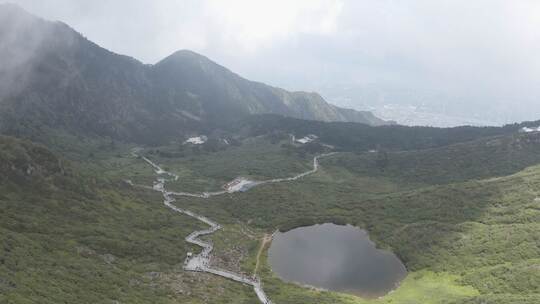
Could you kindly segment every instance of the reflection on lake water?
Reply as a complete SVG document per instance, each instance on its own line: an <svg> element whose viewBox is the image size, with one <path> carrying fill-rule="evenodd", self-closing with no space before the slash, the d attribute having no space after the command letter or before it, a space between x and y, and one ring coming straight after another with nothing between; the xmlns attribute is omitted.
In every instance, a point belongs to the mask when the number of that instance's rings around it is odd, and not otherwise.
<svg viewBox="0 0 540 304"><path fill-rule="evenodd" d="M343 226L332 224L324 224L294 229L284 233L276 233L269 251L269 262L272 269L283 280L341 292L345 292L369 298L378 297L386 294L397 287L400 281L406 277L407 273L403 264L393 253L377 249L374 243L370 241L367 233L363 230L349 225Z"/></svg>

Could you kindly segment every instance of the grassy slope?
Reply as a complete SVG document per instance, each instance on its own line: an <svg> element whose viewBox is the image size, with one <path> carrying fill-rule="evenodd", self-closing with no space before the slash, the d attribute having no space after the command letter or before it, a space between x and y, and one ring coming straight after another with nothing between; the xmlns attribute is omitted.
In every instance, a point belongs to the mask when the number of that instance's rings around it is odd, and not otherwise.
<svg viewBox="0 0 540 304"><path fill-rule="evenodd" d="M540 182L540 168L535 167L514 176L479 182L472 182L410 191L386 197L369 199L353 198L336 192L325 195L329 188L323 187L315 196L329 203L316 206L310 196L307 200L301 196L288 197L297 205L310 207L307 221L323 221L335 218L341 221L353 223L368 229L372 238L379 246L392 249L406 264L411 273L400 289L379 302L408 303L413 299L423 299L423 303L441 303L449 298L480 293L479 298L495 298L492 294L496 294L501 304L516 298L529 295L530 299L521 303L536 303L539 298L540 277L538 270L540 215L538 204L535 200ZM288 286L283 286L268 273L267 285L273 286L282 297L279 303L303 303L287 298L288 294L302 293L302 298L316 300L320 295ZM273 214L279 223L284 215L294 211L282 204L260 213ZM246 199L260 207L254 196ZM316 183L318 176L304 181ZM335 303L331 298L318 303ZM471 286L467 289L459 287L456 283ZM351 192L360 190L351 186ZM233 199L225 203L232 204Z"/></svg>
<svg viewBox="0 0 540 304"><path fill-rule="evenodd" d="M227 223L232 218L237 218L256 227L270 231L276 227L287 228L309 223L329 221L352 223L368 229L372 237L380 246L391 249L399 255L412 273L399 290L378 302L409 303L422 299L426 303L441 303L452 300L460 303L476 296L477 302L504 303L518 299L523 303L536 303L539 298L540 277L538 271L540 217L537 198L540 184L540 167L532 167L509 177L487 178L487 174L498 175L511 173L539 161L530 154L538 148L534 136L520 137L504 141L503 153L492 153L491 146L472 143L466 149L456 146L448 148L454 158L448 159L443 150L438 153L430 153L432 159L426 159L425 151L413 152L399 160L406 164L410 160L420 170L437 172L441 178L435 182L405 174L398 178L389 170L375 175L373 171L362 174L357 169L358 159L350 155L340 155L322 161L323 170L316 175L295 183L263 186L246 193L214 198L210 201L185 201L185 205ZM267 269L266 286L278 303L335 303L339 299L345 303L364 302L335 294L310 291L277 281ZM463 161L482 146L491 156L491 162L482 162L482 166L491 167L491 171L473 166L463 166L454 171L456 161ZM529 144L518 146L514 145L526 139ZM440 163L437 167L431 166L438 157ZM360 160L370 156L358 155ZM410 185L422 186L416 189ZM485 177L478 181L477 176ZM466 151L455 154L462 149Z"/></svg>
<svg viewBox="0 0 540 304"><path fill-rule="evenodd" d="M168 169L179 173L180 177L179 181L169 185L171 189L182 191L214 191L221 190L222 185L239 176L259 180L263 180L293 175L311 169L311 157L294 155L289 151L281 148L281 144L288 142L288 140L283 140L278 143L274 144L261 137L244 139L241 146L232 146L227 149L212 153L207 153L197 150L190 152L185 152L186 156L182 158L164 158L157 153L147 154L153 159ZM165 147L160 150L169 148Z"/></svg>
<svg viewBox="0 0 540 304"><path fill-rule="evenodd" d="M205 300L214 303L230 303L232 299L243 299L251 302L254 298L250 289L227 281L207 276L198 276L182 273L180 266L187 252L194 250L184 242L184 237L192 231L200 228L201 224L187 217L172 213L162 205L160 196L150 192L134 190L117 181L111 181L88 169L97 167L87 166L84 176L53 171L46 175L27 176L22 172L21 178L1 181L0 187L0 303L116 303L201 303ZM32 151L42 147L0 137L0 158L4 165L6 160L25 167L27 163L43 164L42 160L34 159ZM2 177L11 172L12 165L3 167ZM13 150L25 157L14 157ZM59 162L54 159L51 164Z"/></svg>
<svg viewBox="0 0 540 304"><path fill-rule="evenodd" d="M210 200L180 199L177 204L215 219L225 225L225 234L215 236L218 264L250 272L258 249L255 240L246 237L247 228L259 237L266 231L323 221L348 222L368 229L373 240L381 247L392 249L406 264L411 273L397 291L377 301L362 300L351 296L315 291L284 283L274 277L265 262L262 270L266 290L276 303L535 303L539 300L539 213L537 197L540 186L540 168L533 167L508 177L493 177L511 174L539 161L532 155L538 145L531 139L526 146L504 145L503 153L494 153L475 142L473 150L457 146L428 153L424 151L390 154L388 167L382 171L374 164L373 154L342 154L323 160L321 172L291 184L266 185L248 192L217 197ZM107 147L102 144L86 144L81 147L94 163L82 162L76 166L88 175L83 182L90 192L60 189L50 195L2 184L0 202L3 249L0 253L0 283L0 301L10 299L11 303L39 302L57 303L75 296L79 303L105 303L115 300L131 303L256 303L250 289L212 276L186 274L178 268L188 249L182 238L199 224L162 207L158 196L125 188L120 180L126 176L146 184L153 179L151 170L139 161L126 157L129 147ZM194 177L200 181L178 183L179 191L191 186L203 188L207 181L213 186L238 175L253 175L259 177L274 177L304 170L310 159L294 154L288 154L278 146L263 141L220 152L172 159L157 158L161 162L190 179ZM468 165L456 166L456 160L444 156L452 155L464 163L474 151L477 157L489 155L490 162L481 162L489 171ZM108 253L116 257L112 265L105 261ZM111 187L103 187L102 180L114 182ZM424 178L428 174L440 177L435 180ZM33 209L37 201L43 208Z"/></svg>
<svg viewBox="0 0 540 304"><path fill-rule="evenodd" d="M443 184L468 180L508 175L524 169L532 164L540 162L540 136L536 134L513 134L508 136L489 137L469 142L451 145L446 147L414 151L366 153L360 154L344 153L342 157L333 159L330 164L349 168L356 175L391 179L401 184L408 183L416 186L420 185ZM380 158L386 158L386 162L381 165Z"/></svg>

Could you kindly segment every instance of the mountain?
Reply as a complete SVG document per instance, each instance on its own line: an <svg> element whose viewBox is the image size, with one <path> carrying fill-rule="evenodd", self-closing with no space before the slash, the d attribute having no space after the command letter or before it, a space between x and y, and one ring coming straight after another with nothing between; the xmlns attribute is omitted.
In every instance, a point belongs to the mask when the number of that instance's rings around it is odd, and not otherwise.
<svg viewBox="0 0 540 304"><path fill-rule="evenodd" d="M204 236L214 244L209 266L250 277L256 276L273 303L368 304L480 304L540 304L540 208L540 120L498 127L431 128L357 123L384 124L370 114L334 107L316 93L292 92L246 80L205 57L190 51L179 51L151 66L129 57L115 54L94 44L63 23L41 20L12 5L0 5L0 303L258 303L256 294L243 284L182 268L185 258L202 251L185 241L193 232L209 228L188 215L193 212L224 227L217 234ZM363 229L375 245L398 256L409 275L387 295L373 299L366 293L351 295L282 281L271 268L266 234L322 223L346 224ZM179 177L167 180L166 187L177 200L166 202L187 211L183 214L166 207L154 181L170 177L145 162L149 160ZM224 192L222 186L238 177L262 182L244 192ZM203 131L208 140L200 144L181 144L170 140ZM328 260L347 266L349 260L329 255ZM313 134L311 143L290 140ZM224 193L210 196L189 193ZM141 147L134 156L133 146Z"/></svg>
<svg viewBox="0 0 540 304"><path fill-rule="evenodd" d="M152 78L160 92L167 92L170 99L189 100L191 104L195 104L200 107L190 109L201 116L208 115L212 117L221 116L225 113L235 116L240 113L255 114L269 113L309 120L355 122L366 123L372 125L381 125L386 123L370 113L341 108L328 104L318 93L292 92L247 80L203 56L188 50L182 50L173 54L152 66Z"/></svg>
<svg viewBox="0 0 540 304"><path fill-rule="evenodd" d="M44 128L56 128L141 142L159 142L203 129L214 128L250 114L270 113L311 120L356 122L377 125L387 124L368 112L361 112L340 108L327 103L321 96L315 93L291 92L244 79L205 57L190 51L179 51L154 65L146 65L130 57L113 53L90 41L64 23L47 21L31 15L15 5L5 4L0 7L0 132L12 134L39 134Z"/></svg>

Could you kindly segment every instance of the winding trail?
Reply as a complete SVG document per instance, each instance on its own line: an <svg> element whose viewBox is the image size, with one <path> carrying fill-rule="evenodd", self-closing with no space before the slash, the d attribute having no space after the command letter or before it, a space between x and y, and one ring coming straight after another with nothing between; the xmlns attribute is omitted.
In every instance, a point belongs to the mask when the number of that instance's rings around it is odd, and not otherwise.
<svg viewBox="0 0 540 304"><path fill-rule="evenodd" d="M139 157L151 166L158 177L152 187L133 184L130 180L126 180L127 184L153 190L162 193L165 205L172 210L192 217L208 225L209 228L193 232L185 238L186 242L196 245L203 249L200 253L192 256L188 256L184 262L184 269L188 271L210 273L219 276L247 285L252 286L260 302L264 304L273 304L265 293L260 280L256 275L250 277L228 271L210 267L210 254L213 249L213 245L211 241L204 241L199 237L211 234L222 228L219 224L206 217L184 209L179 208L172 204L177 200L173 196L182 196L189 197L204 198L231 193L230 191L205 192L201 193L175 192L167 191L165 187L166 182L171 181L177 181L180 177L173 173L166 171L161 167L146 157L138 154L141 149L134 149L131 154L135 157ZM264 184L294 181L318 171L320 158L335 154L335 152L320 155L313 158L313 169L292 177L253 182L253 186L263 185Z"/></svg>

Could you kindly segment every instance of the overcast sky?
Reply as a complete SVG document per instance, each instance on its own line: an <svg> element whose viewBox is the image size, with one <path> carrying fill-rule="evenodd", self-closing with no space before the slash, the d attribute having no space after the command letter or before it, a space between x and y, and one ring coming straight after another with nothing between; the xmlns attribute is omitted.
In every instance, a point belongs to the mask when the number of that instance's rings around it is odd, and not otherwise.
<svg viewBox="0 0 540 304"><path fill-rule="evenodd" d="M374 87L383 91L387 88L411 91L429 104L429 94L474 103L479 109L493 103L530 108L524 115L540 115L540 1L532 0L273 0L266 1L248 0L129 0L124 1L50 0L12 0L33 13L48 19L64 21L95 42L115 52L130 55L146 63L155 63L178 49L190 49L205 55L245 77L296 90L322 91L328 97L350 97L354 106L356 96L346 96L346 88Z"/></svg>

